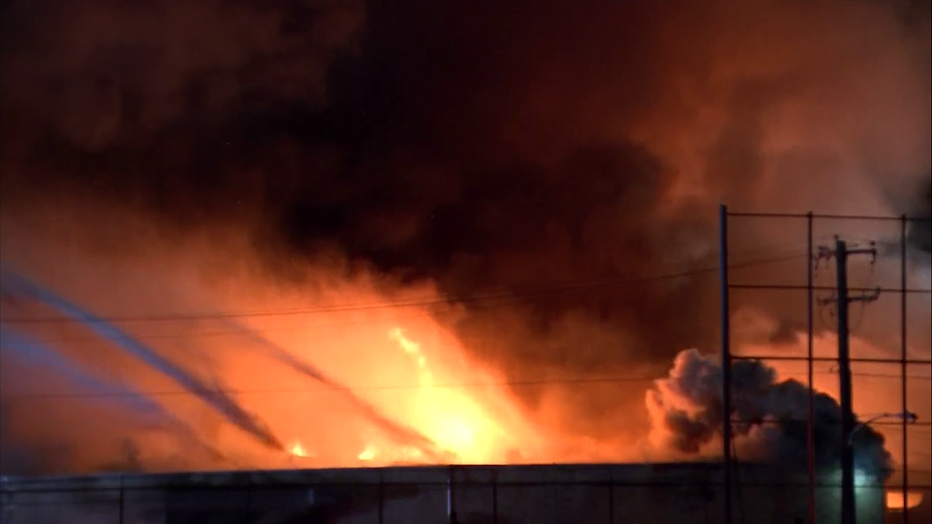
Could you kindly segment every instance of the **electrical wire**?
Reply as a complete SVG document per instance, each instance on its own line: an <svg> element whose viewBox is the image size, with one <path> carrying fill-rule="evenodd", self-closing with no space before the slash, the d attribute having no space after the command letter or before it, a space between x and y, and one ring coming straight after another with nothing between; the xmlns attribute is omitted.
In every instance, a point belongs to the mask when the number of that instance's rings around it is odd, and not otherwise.
<svg viewBox="0 0 932 524"><path fill-rule="evenodd" d="M551 385L611 384L616 383L649 383L666 379L666 377L642 375L636 376L557 378L543 379L435 384L358 385L347 386L348 390L361 391L422 390L500 388L507 387L512 388L531 387ZM186 390L157 390L155 391L138 391L122 393L34 393L5 395L4 400L34 400L116 398L130 397L139 395L160 397L171 396L189 396L195 394ZM330 392L331 388L319 386L241 389L218 388L211 391L230 395L293 393ZM801 376L801 374L788 374L793 375Z"/></svg>
<svg viewBox="0 0 932 524"><path fill-rule="evenodd" d="M321 313L361 311L403 307L426 307L451 304L542 297L620 285L635 285L717 272L717 267L703 268L639 278L585 283L524 293L514 292L479 296L412 301L368 304L350 304L313 308L201 314L130 316L108 316L101 319L110 322L136 322L186 320L200 320L301 315L309 315ZM356 390L384 390L436 388L521 387L562 384L650 382L664 377L622 377L555 379L438 385L350 386ZM795 253L785 255L747 261L731 265L732 270L791 260L801 257L805 253ZM55 324L73 322L70 318L46 317L0 319L5 324ZM144 339L167 338L185 338L195 336L218 336L253 331L249 329L200 333L151 335L138 337ZM6 399L85 398L102 396L93 394L34 394L30 395L7 395ZM222 390L230 394L266 393L309 391L314 387L242 390ZM158 396L191 394L186 391L129 392L125 395L149 395ZM854 375L884 377L888 375L862 373ZM347 325L368 323L369 321L347 322ZM929 379L929 376L914 376L910 378ZM426 316L430 313L423 313L412 316ZM900 378L892 374L889 378Z"/></svg>
<svg viewBox="0 0 932 524"><path fill-rule="evenodd" d="M506 387L526 387L552 385L605 384L639 382L653 382L659 377L641 376L623 377L549 379L459 383L414 385L410 384L388 385L369 385L347 386L347 388L356 391L459 389L495 388ZM81 394L64 393L60 394L15 394L4 396L4 399L18 400L33 399L77 399L100 398L118 398L137 395L150 396L190 396L192 392L184 390L172 390L170 391L140 391L136 392L99 394L95 393ZM333 389L325 386L304 386L288 388L241 389L232 389L220 388L217 392L233 395L272 393L294 393L318 391L329 392Z"/></svg>
<svg viewBox="0 0 932 524"><path fill-rule="evenodd" d="M98 319L108 322L158 322L290 316L295 315L309 315L340 312L356 312L411 307L430 307L549 298L557 295L583 292L611 287L639 285L707 274L713 274L720 269L716 266L661 274L646 277L617 279L579 283L523 292L512 291L479 295L377 303L344 304L311 308L280 309L276 310L206 313L196 314L159 314L134 316L128 315L99 315ZM792 260L805 256L804 252L745 261L728 266L731 269L741 269ZM66 317L34 317L32 318L0 318L0 322L10 324L72 323L77 321Z"/></svg>

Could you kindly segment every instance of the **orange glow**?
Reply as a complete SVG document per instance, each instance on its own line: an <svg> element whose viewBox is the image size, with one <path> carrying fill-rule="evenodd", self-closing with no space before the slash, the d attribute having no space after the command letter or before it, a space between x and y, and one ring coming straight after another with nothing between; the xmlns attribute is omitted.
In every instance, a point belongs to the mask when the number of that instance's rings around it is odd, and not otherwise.
<svg viewBox="0 0 932 524"><path fill-rule="evenodd" d="M295 442L290 449L290 453L296 457L305 458L312 458L314 455L307 450L299 442Z"/></svg>
<svg viewBox="0 0 932 524"><path fill-rule="evenodd" d="M359 453L358 458L361 461L370 461L374 459L377 454L377 450L372 444L368 445Z"/></svg>
<svg viewBox="0 0 932 524"><path fill-rule="evenodd" d="M362 277L359 281L331 281L317 290L271 288L240 281L219 302L212 299L216 290L200 288L204 302L193 306L201 311L222 310L289 312L307 310L307 314L245 315L232 320L211 318L169 326L121 326L153 351L177 362L199 381L228 395L241 409L284 444L277 453L160 370L143 363L113 341L98 339L79 324L60 326L70 343L57 344L54 331L36 330L35 336L54 345L54 350L106 376L118 376L190 429L192 440L182 443L174 432L143 432L128 424L114 427L112 442L93 438L93 428L88 426L86 452L67 467L77 472L92 471L122 449L124 438L132 438L139 448L138 459L149 470L273 469L278 468L380 466L393 464L502 463L546 460L553 439L535 419L537 415L514 395L504 374L470 357L464 343L423 307L405 305L434 299L438 294L430 285L387 294ZM105 296L50 280L64 294L75 297L90 311L112 311L114 295ZM57 435L53 428L77 426L73 424L53 424L21 425L23 438L75 439L74 433ZM50 417L67 418L73 414L111 406L93 398L81 404L70 402L59 410L47 409ZM165 285L128 278L124 288L161 298ZM339 310L340 304L370 304L397 301L398 307ZM196 297L199 288L188 280L179 284L179 293ZM10 373L17 362L4 360L3 369ZM153 303L153 310L172 308L171 304ZM54 384L53 378L35 376L36 380ZM110 416L130 420L123 411Z"/></svg>
<svg viewBox="0 0 932 524"><path fill-rule="evenodd" d="M519 403L502 374L470 358L461 341L423 309L403 306L395 308L330 313L314 317L258 317L245 319L242 326L326 377L318 380L261 351L262 344L233 333L227 345L215 351L216 372L225 388L236 391L236 398L246 411L262 419L275 435L290 436L284 456L258 447L251 437L230 424L221 423L211 442L241 462L263 468L294 467L294 457L313 458L314 467L384 466L394 464L473 464L544 460L554 438L534 420L535 414ZM371 303L386 299L357 286L341 286L332 295L320 297L309 305L299 297L297 304L276 293L269 298L269 309L326 308L329 302ZM195 417L184 404L195 399L165 397L175 411Z"/></svg>
<svg viewBox="0 0 932 524"><path fill-rule="evenodd" d="M435 348L426 348L407 334L405 329L395 326L384 332L386 339L402 359L393 363L390 354L383 359L383 365L377 369L379 382L387 381L389 385L383 388L374 387L369 393L371 400L388 414L398 413L396 420L412 428L435 444L443 462L472 463L504 462L510 446L515 446L510 432L505 429L508 421L513 432L522 432L520 419L496 418L473 393L474 385L495 384L494 377L484 375L481 369L462 361L455 372L452 365L444 365L443 360L451 358L456 349L448 346L442 354ZM371 464L381 464L405 462L438 462L438 457L431 458L418 446L374 435L356 455L357 460ZM292 449L292 455L303 456L304 448L297 444ZM429 353L437 356L436 373L427 357ZM514 401L498 394L495 402L507 404ZM438 375L445 379L442 383L437 380ZM370 346L379 347L378 340ZM314 438L313 431L307 438Z"/></svg>
<svg viewBox="0 0 932 524"><path fill-rule="evenodd" d="M179 259L172 265L141 269L138 276L99 262L83 267L81 278L37 277L90 310L110 314L146 298L132 315L155 315L160 312L246 312L233 320L211 317L157 323L127 322L120 326L167 359L178 362L201 381L224 392L284 443L279 451L265 446L163 373L133 357L110 341L98 339L77 323L31 326L37 336L70 358L106 376L118 377L191 428L198 441L216 450L216 454L201 453L169 432L141 432L130 424L117 425L126 414L107 401L47 403L48 422L23 417L17 431L25 438L81 442L83 455L66 466L77 472L93 471L121 452L125 436L138 443L138 460L148 471L383 466L395 464L495 464L652 461L680 459L649 438L649 421L637 421L643 407L632 404L578 413L582 399L632 396L647 386L647 382L577 381L560 368L531 363L524 369L499 369L470 355L492 353L471 348L470 332L460 336L452 329L462 313L454 306L421 306L444 302L432 284L393 289L363 276L352 279L320 269L308 287L285 288L268 285L248 274L206 285ZM890 408L872 395L856 396L858 412L879 412ZM592 372L596 376L650 377L652 370L634 368ZM817 386L831 394L838 378L826 368L816 375ZM786 354L801 347L741 347L748 353ZM272 355L271 347L306 365L313 372L303 371ZM800 370L780 361L774 363L783 378L800 378ZM114 433L103 442L94 423L105 416ZM52 376L33 375L30 380L44 383L43 390L59 391ZM817 339L816 354L829 355L834 346L833 339ZM482 344L514 343L513 335L477 338ZM859 355L872 355L856 336L851 341ZM1 368L12 375L16 361L4 362ZM911 387L928 387L928 382L911 381ZM899 439L888 441L895 456ZM111 409L92 419L93 410ZM855 380L882 380L859 376ZM346 307L375 304L380 307Z"/></svg>
<svg viewBox="0 0 932 524"><path fill-rule="evenodd" d="M900 490L891 490L886 493L886 509L903 511L905 509L910 509L918 507L922 503L923 495L921 492L907 492L904 504L904 493Z"/></svg>
<svg viewBox="0 0 932 524"><path fill-rule="evenodd" d="M420 352L420 344L408 338L402 328L394 328L388 334L414 362L417 368L418 386L414 396L410 421L443 449L449 451L465 462L482 462L490 459L504 434L499 424L484 413L481 407L462 391L436 384L427 363L427 358Z"/></svg>

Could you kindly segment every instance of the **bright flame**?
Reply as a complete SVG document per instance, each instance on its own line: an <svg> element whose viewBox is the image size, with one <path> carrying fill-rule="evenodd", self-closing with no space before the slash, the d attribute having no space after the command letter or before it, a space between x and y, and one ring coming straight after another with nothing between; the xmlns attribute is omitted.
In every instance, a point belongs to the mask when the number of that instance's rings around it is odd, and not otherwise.
<svg viewBox="0 0 932 524"><path fill-rule="evenodd" d="M905 499L902 490L893 490L886 493L886 505L887 509L901 511L918 507L922 503L923 495L921 492L907 492Z"/></svg>
<svg viewBox="0 0 932 524"><path fill-rule="evenodd" d="M389 338L397 342L404 352L415 360L418 370L421 386L431 386L433 382L432 374L428 368L426 359L420 351L420 344L408 339L401 328L394 328L389 333Z"/></svg>
<svg viewBox="0 0 932 524"><path fill-rule="evenodd" d="M531 462L547 457L553 441L532 418L536 414L521 404L499 372L472 361L462 343L452 332L417 306L387 309L341 310L322 315L256 315L234 320L225 318L198 321L197 331L217 336L156 338L135 332L158 353L177 358L188 374L225 393L252 419L277 437L285 437L283 449L272 451L162 372L126 354L119 344L102 343L110 360L102 361L81 346L64 344L54 350L107 376L119 372L139 391L169 391L180 393L161 397L167 411L192 427L195 438L207 445L195 454L179 444L173 434L144 435L133 426L126 429L146 453L142 459L151 470L292 468L303 459L313 458L313 467L383 466L398 463L442 464L459 463L469 464ZM233 288L222 307L208 300L192 305L206 309L290 311L333 308L344 303L373 303L387 299L364 282L332 283L310 299L304 289L291 292L265 286ZM100 457L112 456L109 441L86 451L73 471L93 471ZM145 296L162 296L165 287L146 278L142 286ZM45 422L21 430L38 438L49 431ZM68 337L88 337L83 325L65 326ZM405 290L420 300L437 292L428 288ZM177 293L214 292L185 282ZM92 300L85 308L104 311L112 307ZM54 415L65 419L72 414L63 409ZM4 354L3 370L11 371ZM88 409L102 407L89 401ZM173 452L155 453L163 447Z"/></svg>
<svg viewBox="0 0 932 524"><path fill-rule="evenodd" d="M399 462L420 461L424 459L424 453L421 449L411 446L402 446L385 456L380 451L375 445L370 443L359 454L357 458L361 461L368 462L375 460L377 458L382 458L389 462Z"/></svg>
<svg viewBox="0 0 932 524"><path fill-rule="evenodd" d="M375 458L377 454L377 450L373 444L369 444L359 453L358 458L361 461L370 461Z"/></svg>
<svg viewBox="0 0 932 524"><path fill-rule="evenodd" d="M296 457L305 458L310 458L314 456L313 453L309 452L300 442L295 442L290 449L290 453Z"/></svg>
<svg viewBox="0 0 932 524"><path fill-rule="evenodd" d="M460 460L466 462L482 462L490 460L500 447L505 433L497 422L488 414L462 389L436 383L426 357L421 350L421 344L408 338L403 329L397 327L389 331L389 338L397 343L405 354L413 360L417 368L418 386L411 400L411 418L420 429L444 450L453 453ZM423 453L418 449L402 451L403 458L419 458Z"/></svg>

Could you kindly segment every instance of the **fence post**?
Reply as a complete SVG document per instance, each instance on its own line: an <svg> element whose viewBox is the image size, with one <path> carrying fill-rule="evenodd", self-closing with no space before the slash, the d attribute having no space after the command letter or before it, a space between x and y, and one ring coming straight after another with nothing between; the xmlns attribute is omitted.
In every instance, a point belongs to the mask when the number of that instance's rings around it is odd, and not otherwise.
<svg viewBox="0 0 932 524"><path fill-rule="evenodd" d="M901 408L903 413L902 422L902 434L901 438L902 452L901 458L902 466L902 492L903 500L902 523L908 524L909 518L907 507L909 480L908 441L908 417L904 415L908 414L908 359L907 318L908 254L908 237L909 229L908 216L904 214L901 220L900 263L900 277L901 283L900 304L901 372Z"/></svg>
<svg viewBox="0 0 932 524"><path fill-rule="evenodd" d="M378 522L380 524L384 524L384 476L382 471L380 469L378 477L378 504L377 502Z"/></svg>
<svg viewBox="0 0 932 524"><path fill-rule="evenodd" d="M119 523L124 524L125 510L125 503L124 499L125 495L124 479L124 475L120 474L119 491Z"/></svg>
<svg viewBox="0 0 932 524"><path fill-rule="evenodd" d="M455 491L454 470L453 466L451 464L448 468L447 493L447 520L448 524L458 524L458 519L455 507L456 505Z"/></svg>
<svg viewBox="0 0 932 524"><path fill-rule="evenodd" d="M719 225L720 229L720 268L721 345L722 397L722 435L724 476L724 524L732 524L732 456L731 443L732 434L731 421L731 371L732 359L730 349L730 309L729 300L730 286L728 268L729 261L728 252L728 212L727 207L723 203L720 207Z"/></svg>
<svg viewBox="0 0 932 524"><path fill-rule="evenodd" d="M253 505L253 496L254 484L250 483L247 489L247 498L245 515L245 519L246 523L251 523L253 519L253 514L254 510Z"/></svg>
<svg viewBox="0 0 932 524"><path fill-rule="evenodd" d="M492 486L492 516L493 524L498 524L498 499L497 501L498 493L498 469L493 469Z"/></svg>
<svg viewBox="0 0 932 524"><path fill-rule="evenodd" d="M814 405L815 401L814 370L814 274L813 213L809 212L807 216L807 350L807 381L808 393L807 438L808 499L808 508L809 524L816 524L816 493L815 489L816 481L815 427L815 416Z"/></svg>
<svg viewBox="0 0 932 524"><path fill-rule="evenodd" d="M608 483L609 501L609 524L614 524L614 484L613 477L610 476Z"/></svg>

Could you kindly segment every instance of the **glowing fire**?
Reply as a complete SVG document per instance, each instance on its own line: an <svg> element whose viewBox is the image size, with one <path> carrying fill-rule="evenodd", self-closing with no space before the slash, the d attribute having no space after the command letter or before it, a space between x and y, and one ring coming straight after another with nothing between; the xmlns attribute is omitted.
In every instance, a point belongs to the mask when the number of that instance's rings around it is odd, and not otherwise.
<svg viewBox="0 0 932 524"><path fill-rule="evenodd" d="M442 449L451 453L463 462L482 462L490 459L502 443L503 429L462 389L436 383L433 373L428 364L427 358L421 349L421 344L410 339L402 328L396 327L389 331L388 335L413 362L416 368L418 384L408 401L409 418L406 422L419 429ZM415 460L421 458L422 452L414 448L403 448L393 454L401 455L401 459ZM380 453L374 446L369 445L359 455L359 460L371 460Z"/></svg>
<svg viewBox="0 0 932 524"><path fill-rule="evenodd" d="M377 450L373 444L369 444L359 453L358 458L361 461L370 461L374 459L377 454Z"/></svg>
<svg viewBox="0 0 932 524"><path fill-rule="evenodd" d="M314 455L310 452L299 442L295 442L291 447L289 451L293 456L301 458L312 458Z"/></svg>
<svg viewBox="0 0 932 524"><path fill-rule="evenodd" d="M340 351L320 351L318 346L311 347L305 358L316 363L325 375L332 372L335 382L349 385L345 393L324 387L291 395L280 403L270 403L256 396L255 412L271 413L273 409L281 413L277 431L301 436L287 447L290 457L315 457L320 465L349 466L360 463L371 466L405 463L503 463L531 456L535 447L542 445L536 432L495 373L467 360L457 339L431 322L408 322L406 327L376 320L340 334ZM282 344L288 347L300 347L321 337L310 330ZM354 400L345 403L350 396L371 405L371 411ZM418 333L424 340L417 340L411 333ZM392 430L387 424L397 426L401 431ZM249 370L263 369L257 364Z"/></svg>
<svg viewBox="0 0 932 524"><path fill-rule="evenodd" d="M923 495L921 492L907 492L904 502L904 493L900 490L893 490L886 493L886 507L890 510L897 510L901 511L918 507L922 503Z"/></svg>

